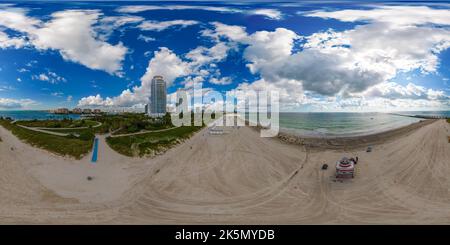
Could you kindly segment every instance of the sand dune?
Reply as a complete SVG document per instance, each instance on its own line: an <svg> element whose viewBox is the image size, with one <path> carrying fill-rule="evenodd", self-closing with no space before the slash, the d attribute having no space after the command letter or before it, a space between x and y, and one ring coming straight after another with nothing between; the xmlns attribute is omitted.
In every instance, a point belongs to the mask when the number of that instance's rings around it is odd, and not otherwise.
<svg viewBox="0 0 450 245"><path fill-rule="evenodd" d="M420 124L407 130L393 132L372 142L366 141L358 145L333 149L321 148L286 143L277 138L260 138L257 131L247 127L225 129L227 134L219 136L209 135L206 128L184 143L153 159L133 159L121 156L109 149L101 138L99 162L94 165L90 163L88 157L79 161L63 158L29 146L19 141L6 130L0 127L0 183L0 223L26 223L89 224L93 223L134 224L205 224L223 223L256 224L383 224L450 223L450 145L447 140L450 130L450 125L443 120ZM342 155L359 156L356 178L345 182L335 182L333 165ZM365 146L368 142L374 144L372 153L365 153ZM323 162L333 166L327 170L320 170ZM86 176L94 176L93 181L87 181Z"/></svg>

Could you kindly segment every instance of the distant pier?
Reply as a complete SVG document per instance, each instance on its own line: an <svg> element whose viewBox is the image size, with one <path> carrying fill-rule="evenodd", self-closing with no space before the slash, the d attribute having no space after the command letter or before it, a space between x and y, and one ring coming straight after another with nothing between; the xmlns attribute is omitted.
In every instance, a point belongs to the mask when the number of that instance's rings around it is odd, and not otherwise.
<svg viewBox="0 0 450 245"><path fill-rule="evenodd" d="M450 119L450 117L446 116L430 115L410 115L404 114L392 113L388 113L392 115L393 115L409 117L425 119Z"/></svg>

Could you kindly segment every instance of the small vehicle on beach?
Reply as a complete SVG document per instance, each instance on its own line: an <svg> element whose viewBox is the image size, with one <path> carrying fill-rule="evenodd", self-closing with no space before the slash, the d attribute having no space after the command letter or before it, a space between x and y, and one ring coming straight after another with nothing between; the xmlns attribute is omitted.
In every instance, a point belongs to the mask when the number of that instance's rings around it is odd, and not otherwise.
<svg viewBox="0 0 450 245"><path fill-rule="evenodd" d="M355 165L357 164L358 160L358 158L351 158L343 157L341 160L336 162L336 178L354 178L355 170Z"/></svg>

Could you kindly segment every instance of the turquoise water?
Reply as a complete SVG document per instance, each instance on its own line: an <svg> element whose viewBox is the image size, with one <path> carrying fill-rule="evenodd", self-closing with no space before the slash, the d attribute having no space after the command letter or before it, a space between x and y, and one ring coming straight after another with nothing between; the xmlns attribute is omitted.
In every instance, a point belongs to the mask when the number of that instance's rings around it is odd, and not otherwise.
<svg viewBox="0 0 450 245"><path fill-rule="evenodd" d="M65 118L79 119L80 115L75 114L63 115L59 115L50 113L46 111L0 111L0 117L9 117L15 120L31 120L36 119L40 120L53 119L61 120Z"/></svg>
<svg viewBox="0 0 450 245"><path fill-rule="evenodd" d="M292 133L307 136L343 136L364 135L381 132L415 123L424 119L410 117L401 115L443 116L450 117L450 111L411 111L407 112L396 112L397 115L386 113L336 113L280 113L280 127L282 132Z"/></svg>
<svg viewBox="0 0 450 245"><path fill-rule="evenodd" d="M401 127L407 125L420 121L422 119L409 117L388 114L386 113L280 113L280 128L284 131L311 136L333 136L356 135L362 135L380 132L395 128Z"/></svg>

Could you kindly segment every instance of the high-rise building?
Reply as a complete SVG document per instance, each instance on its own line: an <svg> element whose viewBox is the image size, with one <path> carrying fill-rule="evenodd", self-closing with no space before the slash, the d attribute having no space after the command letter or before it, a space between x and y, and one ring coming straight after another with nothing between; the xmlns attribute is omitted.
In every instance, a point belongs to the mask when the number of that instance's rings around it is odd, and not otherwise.
<svg viewBox="0 0 450 245"><path fill-rule="evenodd" d="M151 95L150 102L151 100L150 107L150 116L159 117L164 116L166 113L167 93L166 88L166 84L162 76L154 76L151 83Z"/></svg>

